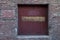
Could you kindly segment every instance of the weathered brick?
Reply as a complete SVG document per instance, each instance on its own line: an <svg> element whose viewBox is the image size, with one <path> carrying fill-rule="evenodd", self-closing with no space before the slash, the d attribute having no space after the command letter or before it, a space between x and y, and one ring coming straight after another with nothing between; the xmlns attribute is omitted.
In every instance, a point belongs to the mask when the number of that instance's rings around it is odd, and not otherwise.
<svg viewBox="0 0 60 40"><path fill-rule="evenodd" d="M1 14L2 18L14 18L15 16L15 10L1 10Z"/></svg>
<svg viewBox="0 0 60 40"><path fill-rule="evenodd" d="M0 0L0 11L1 9L0 16L0 40L58 40L60 39L60 0ZM48 15L48 20L49 34L50 38L33 38L29 39L29 38L24 39L18 38L16 39L17 35L16 37L17 33L15 29L17 29L18 25L18 17L17 19L18 15L17 8L18 10L17 5L18 4L49 4L48 8L49 6ZM6 37L7 36L9 37ZM27 35L27 37L28 37L28 36Z"/></svg>

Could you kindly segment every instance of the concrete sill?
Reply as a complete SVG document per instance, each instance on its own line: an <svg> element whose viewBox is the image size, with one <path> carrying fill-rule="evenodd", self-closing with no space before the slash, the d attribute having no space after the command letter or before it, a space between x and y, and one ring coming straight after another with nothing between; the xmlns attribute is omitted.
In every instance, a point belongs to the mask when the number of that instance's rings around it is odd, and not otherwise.
<svg viewBox="0 0 60 40"><path fill-rule="evenodd" d="M20 35L18 36L16 37L18 38L49 38L49 35Z"/></svg>

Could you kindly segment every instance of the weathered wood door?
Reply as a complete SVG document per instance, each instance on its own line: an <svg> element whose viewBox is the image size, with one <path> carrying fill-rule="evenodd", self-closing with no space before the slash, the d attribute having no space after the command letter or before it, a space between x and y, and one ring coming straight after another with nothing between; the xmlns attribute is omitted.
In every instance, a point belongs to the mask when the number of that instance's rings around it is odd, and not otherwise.
<svg viewBox="0 0 60 40"><path fill-rule="evenodd" d="M47 35L48 33L48 6L46 5L20 5L18 8L18 34L21 35Z"/></svg>

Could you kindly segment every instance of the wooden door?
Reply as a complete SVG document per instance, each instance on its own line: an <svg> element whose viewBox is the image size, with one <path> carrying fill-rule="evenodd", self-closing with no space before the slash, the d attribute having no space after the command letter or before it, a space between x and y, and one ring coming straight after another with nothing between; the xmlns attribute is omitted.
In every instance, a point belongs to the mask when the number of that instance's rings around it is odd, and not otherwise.
<svg viewBox="0 0 60 40"><path fill-rule="evenodd" d="M47 35L48 33L48 6L46 5L20 5L18 8L18 34L21 35Z"/></svg>

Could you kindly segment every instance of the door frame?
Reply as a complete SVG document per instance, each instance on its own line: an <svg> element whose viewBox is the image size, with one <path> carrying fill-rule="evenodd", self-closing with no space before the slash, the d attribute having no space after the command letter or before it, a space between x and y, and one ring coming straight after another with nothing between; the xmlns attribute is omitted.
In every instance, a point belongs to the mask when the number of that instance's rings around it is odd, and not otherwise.
<svg viewBox="0 0 60 40"><path fill-rule="evenodd" d="M15 29L16 31L17 38L49 38L49 24L48 25L48 35L18 35L18 21L17 24L17 29ZM48 11L49 13L49 4L19 4L17 6L17 14L18 12L18 6L21 5L19 6L24 5L30 6L31 5L33 6L34 5L47 5L48 7ZM17 16L17 22L19 18L18 17L18 13ZM50 14L48 13L48 15L47 14L48 18L50 17L48 16ZM49 23L49 19L48 20L48 24Z"/></svg>

